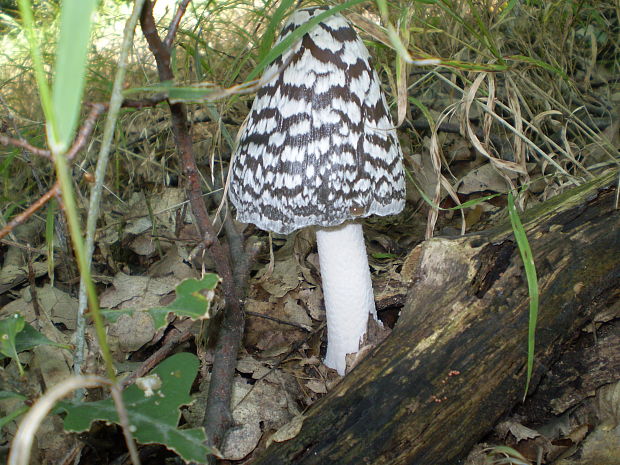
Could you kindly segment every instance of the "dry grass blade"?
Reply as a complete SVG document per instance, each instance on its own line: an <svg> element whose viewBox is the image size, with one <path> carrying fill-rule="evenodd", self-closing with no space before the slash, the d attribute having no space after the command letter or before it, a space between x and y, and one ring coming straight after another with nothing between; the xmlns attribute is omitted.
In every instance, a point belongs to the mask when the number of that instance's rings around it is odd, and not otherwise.
<svg viewBox="0 0 620 465"><path fill-rule="evenodd" d="M464 107L464 117L460 120L469 139L477 150L491 162L496 167L501 171L506 170L526 175L527 171L517 163L506 160L499 159L490 154L484 146L474 131L470 122L470 113L472 103L476 97L478 89L487 76L482 72L476 78L468 90L464 95L463 99ZM511 179L506 177L508 183L513 188ZM494 114L488 106L486 108L490 114Z"/></svg>

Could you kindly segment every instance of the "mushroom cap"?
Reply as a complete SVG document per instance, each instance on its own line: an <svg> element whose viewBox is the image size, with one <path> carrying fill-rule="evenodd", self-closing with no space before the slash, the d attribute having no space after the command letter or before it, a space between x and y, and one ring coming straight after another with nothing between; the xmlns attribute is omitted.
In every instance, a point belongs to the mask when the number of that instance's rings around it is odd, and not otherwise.
<svg viewBox="0 0 620 465"><path fill-rule="evenodd" d="M311 225L326 227L338 225L346 221L375 214L384 216L399 213L405 205L405 183L400 146L377 75L371 65L369 52L353 28L343 16L335 14L315 26L266 69L265 76L275 76L259 89L233 158L229 196L237 211L237 220L252 223L262 229L284 234ZM327 10L324 6L295 11L279 35L279 42L309 19Z"/></svg>

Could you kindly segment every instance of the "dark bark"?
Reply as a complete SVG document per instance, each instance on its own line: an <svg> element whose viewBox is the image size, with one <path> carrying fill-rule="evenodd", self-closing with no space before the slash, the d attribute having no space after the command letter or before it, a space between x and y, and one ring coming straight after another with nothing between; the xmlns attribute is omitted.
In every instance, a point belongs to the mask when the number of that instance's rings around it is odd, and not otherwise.
<svg viewBox="0 0 620 465"><path fill-rule="evenodd" d="M523 406L519 407L518 412L525 420L524 424L543 424L581 404L587 399L593 397L600 387L620 380L620 309L616 304L614 321L604 324L597 330L598 336L590 332L582 332L579 338L571 348L563 353L561 359L550 368L535 393Z"/></svg>
<svg viewBox="0 0 620 465"><path fill-rule="evenodd" d="M413 269L407 302L392 334L326 396L310 410L300 433L288 442L272 444L253 464L389 464L444 465L456 464L471 447L491 429L498 419L522 400L525 389L529 298L523 267L510 225L506 223L488 231L455 238L436 238L422 244L411 253L403 269ZM566 343L600 311L617 302L620 285L620 216L615 208L617 173L609 173L529 210L522 216L538 272L540 299L533 387L557 358Z"/></svg>

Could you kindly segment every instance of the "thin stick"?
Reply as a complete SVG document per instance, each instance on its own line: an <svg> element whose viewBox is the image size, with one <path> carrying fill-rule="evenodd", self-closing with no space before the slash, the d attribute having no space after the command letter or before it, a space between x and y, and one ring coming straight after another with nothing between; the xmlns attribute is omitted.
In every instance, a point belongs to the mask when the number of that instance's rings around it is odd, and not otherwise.
<svg viewBox="0 0 620 465"><path fill-rule="evenodd" d="M45 205L51 198L60 195L59 181L56 181L52 188L48 191L24 211L16 216L3 227L0 231L0 240L13 231L13 229L22 224L32 216L37 211Z"/></svg>

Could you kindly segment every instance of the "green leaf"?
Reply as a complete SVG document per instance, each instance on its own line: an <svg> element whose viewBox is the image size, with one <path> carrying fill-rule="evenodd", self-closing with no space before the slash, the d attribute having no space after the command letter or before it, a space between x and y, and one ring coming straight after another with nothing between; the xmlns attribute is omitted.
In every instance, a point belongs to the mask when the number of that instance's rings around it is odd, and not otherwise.
<svg viewBox="0 0 620 465"><path fill-rule="evenodd" d="M209 312L211 302L214 296L213 292L220 280L218 275L213 273L207 273L200 280L196 279L188 279L181 282L176 288L176 297L167 307L156 307L145 310L141 309L128 308L120 309L102 309L100 312L105 319L111 322L116 322L121 315L131 315L136 312L147 311L151 316L154 322L155 328L159 329L167 324L166 318L169 313L173 313L180 316L185 316L195 319L205 319L209 317L208 310Z"/></svg>
<svg viewBox="0 0 620 465"><path fill-rule="evenodd" d="M527 375L524 398L527 394L533 370L535 347L535 334L538 315L539 299L539 293L536 269L531 249L522 223L520 219L514 202L514 198L512 192L508 192L508 208L510 220L524 266L527 280L530 300L529 311L528 340L527 369Z"/></svg>
<svg viewBox="0 0 620 465"><path fill-rule="evenodd" d="M23 395L15 392L9 391L0 391L0 401L10 399L17 399L26 400L27 398Z"/></svg>
<svg viewBox="0 0 620 465"><path fill-rule="evenodd" d="M508 60L519 61L539 67L555 74L561 78L566 81L570 81L570 79L564 71L557 67L551 65L543 61L530 57L522 55L511 55L511 56L504 57Z"/></svg>
<svg viewBox="0 0 620 465"><path fill-rule="evenodd" d="M53 342L33 328L30 324L26 323L23 317L17 313L8 318L0 320L0 354L13 359L17 362L20 373L23 376L23 368L19 360L18 353L31 349L39 345L50 345L71 350L72 346Z"/></svg>
<svg viewBox="0 0 620 465"><path fill-rule="evenodd" d="M131 315L140 310L138 310L131 308L125 308L123 309L100 309L100 313L102 317L104 317L108 322L115 323L121 315Z"/></svg>
<svg viewBox="0 0 620 465"><path fill-rule="evenodd" d="M376 252L378 253L372 253L372 257L376 259L392 259L397 257L397 255L392 253L382 253Z"/></svg>
<svg viewBox="0 0 620 465"><path fill-rule="evenodd" d="M26 404L21 406L7 413L4 417L0 417L0 429L29 410L29 408ZM27 400L27 397L21 394L9 391L0 391L0 401L15 399L21 400L22 402ZM8 404L12 407L14 405Z"/></svg>
<svg viewBox="0 0 620 465"><path fill-rule="evenodd" d="M26 406L17 409L11 412L10 412L5 416L0 418L0 428L1 430L4 426L28 411L30 407Z"/></svg>
<svg viewBox="0 0 620 465"><path fill-rule="evenodd" d="M17 334L23 330L25 325L25 321L23 317L16 313L10 317L2 320L0 320L0 353L6 357L14 359L17 363L20 375L23 375L23 368L19 362L18 351L16 347L16 340Z"/></svg>
<svg viewBox="0 0 620 465"><path fill-rule="evenodd" d="M55 342L49 339L26 322L23 330L17 335L15 343L17 352L22 352L41 345L48 345L71 350L74 346Z"/></svg>
<svg viewBox="0 0 620 465"><path fill-rule="evenodd" d="M495 446L484 450L488 452L493 459L491 463L494 465L530 465L530 462L517 451L510 447L506 446ZM500 456L496 458L496 456Z"/></svg>
<svg viewBox="0 0 620 465"><path fill-rule="evenodd" d="M181 316L188 316L194 319L204 319L209 317L208 312L209 308L214 296L213 292L220 280L218 274L206 273L201 280L193 279L188 279L181 282L176 288L176 296L175 300L165 307L156 307L148 310L154 321L156 329L163 327L166 323L166 316L170 313L174 313Z"/></svg>
<svg viewBox="0 0 620 465"><path fill-rule="evenodd" d="M150 376L156 375L161 382L152 395L134 385L127 388L122 394L134 438L142 444L158 443L164 445L178 454L186 461L195 461L203 464L210 449L203 444L207 437L203 428L185 429L181 430L177 428L181 413L179 408L190 403L192 399L189 392L198 371L199 361L195 355L188 353L179 353L168 358L155 368ZM71 401L62 402L60 407L67 412L64 422L65 430L73 432L87 431L93 421L104 421L118 423L118 415L111 399L101 401L82 403Z"/></svg>
<svg viewBox="0 0 620 465"><path fill-rule="evenodd" d="M64 153L72 142L80 113L80 109L86 73L87 61L87 53L89 48L92 17L96 4L96 0L63 0L60 18L60 32L54 69L55 75L52 90L52 103L56 126L53 131L48 133L52 150L56 153Z"/></svg>

